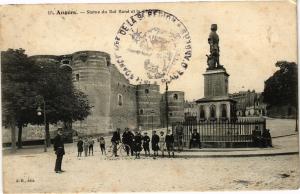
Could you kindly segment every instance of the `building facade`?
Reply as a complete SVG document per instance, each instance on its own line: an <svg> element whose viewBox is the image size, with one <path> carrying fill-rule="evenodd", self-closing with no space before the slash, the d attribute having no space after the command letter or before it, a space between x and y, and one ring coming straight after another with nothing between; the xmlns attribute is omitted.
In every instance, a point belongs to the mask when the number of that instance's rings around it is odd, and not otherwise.
<svg viewBox="0 0 300 194"><path fill-rule="evenodd" d="M267 105L263 102L263 98L262 93L258 93L253 90L252 91L248 90L249 91L241 91L236 93L230 94L228 95L237 102L236 107L236 115L239 117L260 116L266 116L267 114Z"/></svg>

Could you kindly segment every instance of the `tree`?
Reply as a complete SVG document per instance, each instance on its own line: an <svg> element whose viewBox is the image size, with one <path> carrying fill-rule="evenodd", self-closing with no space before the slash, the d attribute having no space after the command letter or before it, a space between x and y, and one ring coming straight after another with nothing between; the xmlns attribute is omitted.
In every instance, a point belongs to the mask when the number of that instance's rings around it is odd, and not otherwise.
<svg viewBox="0 0 300 194"><path fill-rule="evenodd" d="M9 49L6 51L1 53L2 63L1 67L2 73L2 90L3 124L12 129L12 147L14 151L16 147L15 132L15 126L18 126L19 130L18 137L18 145L21 149L22 141L22 128L28 124L39 124L43 123L43 117L37 117L37 108L43 105L41 101L45 102L45 110L47 116L45 128L46 138L48 147L50 144L49 124L53 124L59 121L73 123L71 121L82 120L90 114L90 106L86 95L74 88L72 80L72 73L70 68L62 68L59 62L57 61L46 60L40 63L33 58L28 58L23 49Z"/></svg>
<svg viewBox="0 0 300 194"><path fill-rule="evenodd" d="M296 122L295 131L298 131L298 68L296 62L279 61L274 65L279 68L269 79L265 81L265 87L263 93L263 100L270 106L279 106L284 105L293 106L296 110Z"/></svg>
<svg viewBox="0 0 300 194"><path fill-rule="evenodd" d="M295 107L297 107L298 103L298 71L297 64L293 62L281 61L279 61L274 65L279 68L272 76L265 81L265 87L263 93L263 98L266 103L271 106L278 105L291 105Z"/></svg>
<svg viewBox="0 0 300 194"><path fill-rule="evenodd" d="M2 74L1 78L2 84L1 83L2 91L2 106L4 111L2 111L3 121L4 126L6 126L12 129L12 147L14 152L16 146L15 135L15 126L17 126L19 130L18 135L18 147L21 148L22 131L22 127L33 121L36 109L34 105L35 101L35 97L37 94L35 89L36 77L34 76L37 69L30 61L25 53L25 50L21 49L9 49L6 51L1 53L1 70Z"/></svg>
<svg viewBox="0 0 300 194"><path fill-rule="evenodd" d="M47 116L45 129L47 142L48 147L50 145L50 141L49 124L56 124L59 120L65 123L65 127L70 126L73 121L82 120L86 118L90 113L91 106L90 106L86 95L80 91L75 88L72 81L72 72L70 67L63 68L59 62L55 61L50 61L44 60L44 61L36 63L40 71L38 81L38 94L42 96L45 102L46 108L45 106ZM41 123L41 120L37 121Z"/></svg>

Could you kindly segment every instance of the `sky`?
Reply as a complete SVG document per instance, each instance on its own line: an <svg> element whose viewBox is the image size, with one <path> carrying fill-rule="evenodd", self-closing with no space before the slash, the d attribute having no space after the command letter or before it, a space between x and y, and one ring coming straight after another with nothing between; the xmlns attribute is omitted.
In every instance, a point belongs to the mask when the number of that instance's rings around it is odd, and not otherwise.
<svg viewBox="0 0 300 194"><path fill-rule="evenodd" d="M156 8L163 10L174 15L185 25L191 36L192 54L191 60L185 73L177 80L170 83L169 90L177 90L184 91L186 100L198 99L203 97L204 89L204 81L203 74L206 69L206 54L209 54L209 46L207 40L210 30L210 25L214 23L218 24L218 31L220 42L220 61L230 75L229 80L229 93L250 89L262 92L264 87L264 81L276 71L275 63L280 60L284 60L297 62L297 34L296 5L289 1L263 2L200 2L186 3L106 4L48 5L32 5L2 6L0 12L0 47L2 51L11 48L24 48L28 55L62 55L84 50L94 50L107 52L111 54L112 62L116 62L114 55L114 39L118 30L123 22L133 14L128 13L61 15L48 15L48 11L67 10L85 11L90 10L100 11L105 10L127 10ZM160 87L163 93L164 87Z"/></svg>

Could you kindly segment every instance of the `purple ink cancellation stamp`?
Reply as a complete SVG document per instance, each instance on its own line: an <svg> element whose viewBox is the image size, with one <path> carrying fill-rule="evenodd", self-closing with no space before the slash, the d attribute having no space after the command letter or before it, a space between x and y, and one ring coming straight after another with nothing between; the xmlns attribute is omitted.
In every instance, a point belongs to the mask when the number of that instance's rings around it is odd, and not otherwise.
<svg viewBox="0 0 300 194"><path fill-rule="evenodd" d="M185 25L175 16L162 10L154 9L150 9L141 11L127 19L121 26L118 31L114 41L115 58L118 67L125 76L131 81L135 83L153 83L158 82L163 83L178 79L186 70L191 59L192 54L191 37Z"/></svg>

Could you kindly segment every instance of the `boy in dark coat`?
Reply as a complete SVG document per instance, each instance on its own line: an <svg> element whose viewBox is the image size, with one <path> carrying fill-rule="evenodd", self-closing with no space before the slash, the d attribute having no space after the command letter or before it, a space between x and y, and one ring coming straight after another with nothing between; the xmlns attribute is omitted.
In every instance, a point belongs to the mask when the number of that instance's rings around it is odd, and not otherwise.
<svg viewBox="0 0 300 194"><path fill-rule="evenodd" d="M58 173L64 172L61 168L61 166L64 153L65 155L64 144L62 134L62 130L60 127L57 132L57 134L55 138L54 139L54 149L55 153L57 156L55 166L55 172Z"/></svg>
<svg viewBox="0 0 300 194"><path fill-rule="evenodd" d="M129 132L129 128L125 128L125 131L122 136L122 142L130 147L131 152L131 156L133 156L133 139L134 135L130 130ZM126 145L125 149L126 147L127 157L129 154L129 149Z"/></svg>
<svg viewBox="0 0 300 194"><path fill-rule="evenodd" d="M118 158L117 151L117 146L120 142L121 141L120 134L120 130L118 127L117 130L114 132L112 137L111 140L113 147L113 152L116 158L117 156Z"/></svg>
<svg viewBox="0 0 300 194"><path fill-rule="evenodd" d="M172 152L172 156L174 157L174 138L173 134L170 133L170 130L167 130L167 134L165 138L166 145L168 153L169 158L170 156L170 152Z"/></svg>
<svg viewBox="0 0 300 194"><path fill-rule="evenodd" d="M78 152L78 156L76 157L81 157L83 150L83 142L80 136L79 139L77 143Z"/></svg>
<svg viewBox="0 0 300 194"><path fill-rule="evenodd" d="M154 158L156 156L158 156L158 152L159 148L158 144L159 142L159 137L156 133L156 131L153 131L152 140L151 138L152 149L154 153L153 154Z"/></svg>
<svg viewBox="0 0 300 194"><path fill-rule="evenodd" d="M141 135L137 130L135 133L134 139L133 137L134 151L136 155L135 159L136 157L136 159L140 158L140 152L142 149L141 145L142 143L142 139Z"/></svg>
<svg viewBox="0 0 300 194"><path fill-rule="evenodd" d="M149 149L150 138L147 134L147 132L145 132L143 138L142 137L143 143L143 148L145 152L145 156L147 156L147 152L150 157L150 147Z"/></svg>
<svg viewBox="0 0 300 194"><path fill-rule="evenodd" d="M93 156L93 151L94 141L92 137L89 137L88 143L89 145L88 149L89 151L89 155L90 155L91 151Z"/></svg>
<svg viewBox="0 0 300 194"><path fill-rule="evenodd" d="M100 144L100 147L102 155L103 155L103 152L106 156L105 143L105 141L103 137L101 136L99 140Z"/></svg>

